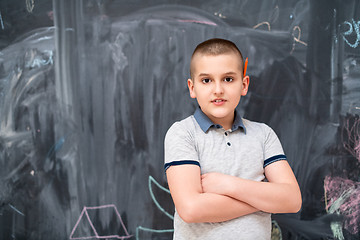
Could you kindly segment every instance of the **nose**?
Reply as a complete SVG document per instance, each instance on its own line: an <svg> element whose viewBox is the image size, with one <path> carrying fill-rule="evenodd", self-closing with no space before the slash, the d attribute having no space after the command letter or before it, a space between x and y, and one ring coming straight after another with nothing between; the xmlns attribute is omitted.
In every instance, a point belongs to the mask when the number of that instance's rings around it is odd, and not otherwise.
<svg viewBox="0 0 360 240"><path fill-rule="evenodd" d="M223 94L224 90L223 88L222 81L215 81L214 88L214 93L218 95L219 95Z"/></svg>

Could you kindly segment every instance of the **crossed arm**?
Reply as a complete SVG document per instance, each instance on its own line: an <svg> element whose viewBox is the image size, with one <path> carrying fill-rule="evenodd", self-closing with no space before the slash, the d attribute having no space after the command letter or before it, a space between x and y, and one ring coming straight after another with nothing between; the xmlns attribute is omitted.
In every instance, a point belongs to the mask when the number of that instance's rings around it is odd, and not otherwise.
<svg viewBox="0 0 360 240"><path fill-rule="evenodd" d="M170 167L167 172L168 183L173 200L178 213L185 222L220 222L232 219L259 211L274 213L290 213L299 211L301 204L301 193L295 177L287 161L279 161L269 165L265 168L265 172L268 182L261 182L253 181L218 173L210 173L201 175L199 166L193 165L183 165Z"/></svg>

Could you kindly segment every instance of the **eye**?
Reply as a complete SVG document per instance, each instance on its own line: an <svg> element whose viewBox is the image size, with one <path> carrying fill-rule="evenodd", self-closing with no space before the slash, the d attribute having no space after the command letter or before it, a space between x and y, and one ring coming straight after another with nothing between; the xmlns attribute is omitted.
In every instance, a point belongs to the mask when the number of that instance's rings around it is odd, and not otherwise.
<svg viewBox="0 0 360 240"><path fill-rule="evenodd" d="M233 80L233 78L231 77L227 77L223 80L226 82L232 82Z"/></svg>
<svg viewBox="0 0 360 240"><path fill-rule="evenodd" d="M212 81L208 78L206 78L202 79L203 84L204 83L208 83Z"/></svg>

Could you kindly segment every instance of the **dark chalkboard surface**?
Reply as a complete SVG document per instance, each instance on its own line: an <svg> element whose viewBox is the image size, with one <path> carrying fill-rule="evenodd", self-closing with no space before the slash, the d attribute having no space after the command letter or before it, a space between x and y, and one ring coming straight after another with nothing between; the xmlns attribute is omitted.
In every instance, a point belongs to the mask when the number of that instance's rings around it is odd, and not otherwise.
<svg viewBox="0 0 360 240"><path fill-rule="evenodd" d="M238 108L248 119L267 123L277 132L302 190L303 208L298 214L273 215L273 239L360 239L360 233L360 139L360 3L355 0L339 1L335 0L223 1L167 1L53 0L1 0L0 8L0 239L171 239L174 207L168 190L163 168L163 140L166 132L172 123L193 113L197 105L189 96L186 83L189 73L188 67L192 51L199 42L212 37L228 38L236 43L249 61L248 73L251 79L250 91Z"/></svg>

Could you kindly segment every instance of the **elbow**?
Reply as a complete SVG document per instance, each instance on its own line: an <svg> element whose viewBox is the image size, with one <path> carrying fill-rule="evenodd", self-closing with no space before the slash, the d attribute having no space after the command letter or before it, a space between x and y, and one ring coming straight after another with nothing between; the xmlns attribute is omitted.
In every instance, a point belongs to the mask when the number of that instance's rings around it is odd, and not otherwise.
<svg viewBox="0 0 360 240"><path fill-rule="evenodd" d="M187 223L198 223L200 218L199 219L199 214L196 207L191 203L187 203L186 206L182 206L181 208L177 209L177 211L182 220Z"/></svg>
<svg viewBox="0 0 360 240"><path fill-rule="evenodd" d="M184 222L189 223L195 223L197 222L194 215L191 213L184 213L180 214L179 212L179 215Z"/></svg>
<svg viewBox="0 0 360 240"><path fill-rule="evenodd" d="M295 210L294 214L295 213L296 213L300 211L302 206L302 198L300 193L299 195L301 196L299 196Z"/></svg>
<svg viewBox="0 0 360 240"><path fill-rule="evenodd" d="M272 209L269 211L267 212L276 213L297 213L301 210L302 204L302 199L300 191L299 192L290 194L288 194L288 197L283 198L282 203L279 205L278 205L276 209Z"/></svg>
<svg viewBox="0 0 360 240"><path fill-rule="evenodd" d="M290 200L292 203L290 204L289 213L296 213L300 211L302 206L302 197L300 192L299 190L298 194L295 194L295 197Z"/></svg>
<svg viewBox="0 0 360 240"><path fill-rule="evenodd" d="M292 188L293 189L288 191L288 196L287 203L288 201L287 207L288 205L287 213L297 213L301 210L302 204L302 197L300 189L298 185L297 185Z"/></svg>

